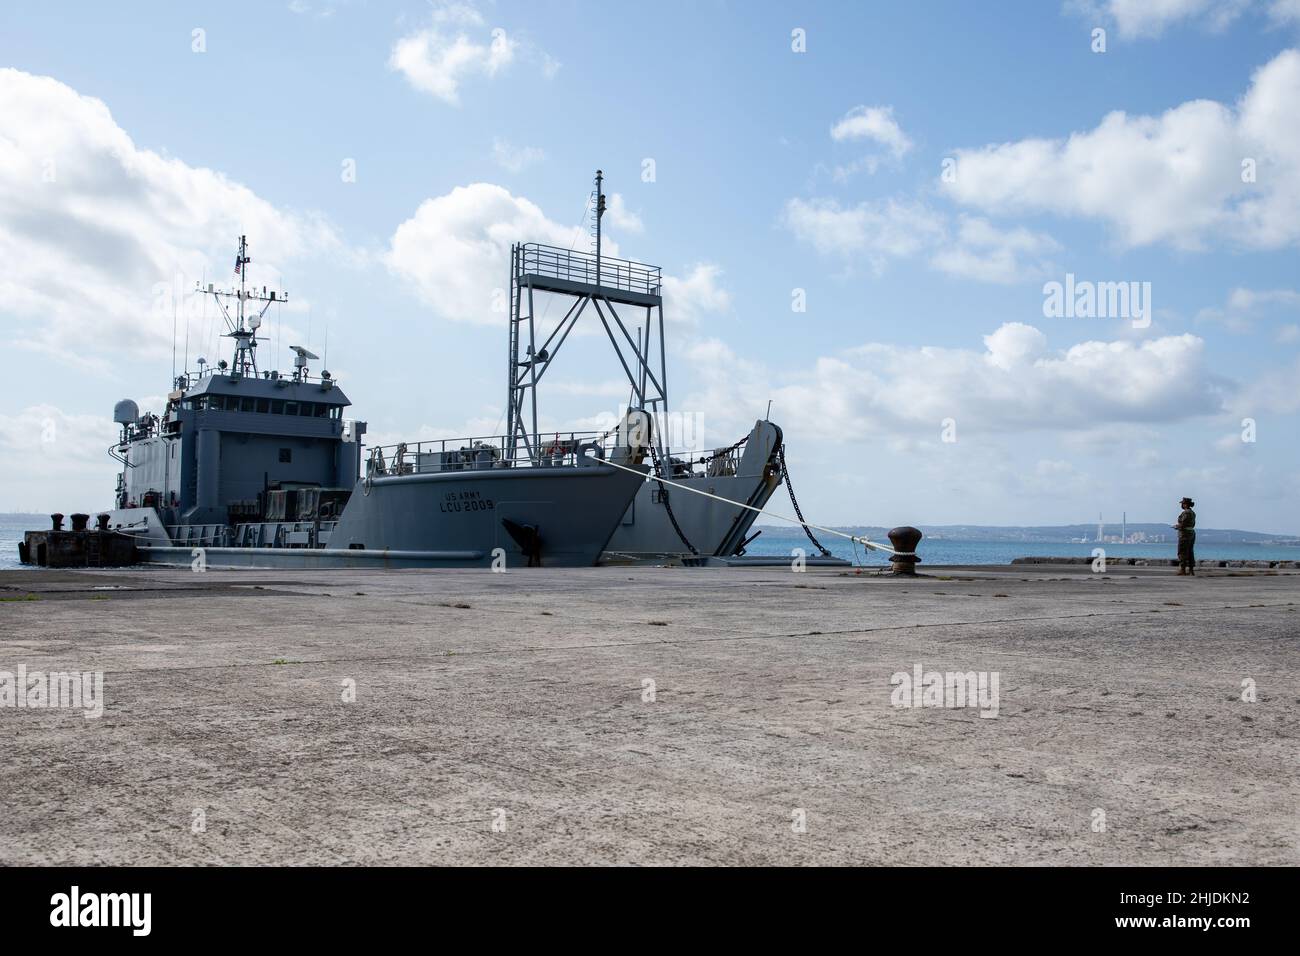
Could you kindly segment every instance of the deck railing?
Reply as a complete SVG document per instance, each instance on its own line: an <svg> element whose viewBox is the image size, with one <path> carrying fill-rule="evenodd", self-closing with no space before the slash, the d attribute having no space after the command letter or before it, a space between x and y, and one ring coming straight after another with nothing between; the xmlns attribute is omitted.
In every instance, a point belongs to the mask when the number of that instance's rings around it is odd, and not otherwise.
<svg viewBox="0 0 1300 956"><path fill-rule="evenodd" d="M651 295L661 295L662 279L660 267L603 255L599 259L599 268L595 254L535 243L527 243L520 246L521 272L625 291Z"/></svg>
<svg viewBox="0 0 1300 956"><path fill-rule="evenodd" d="M576 465L579 455L590 456L593 445L601 450L597 457L608 458L625 438L615 429L607 432L579 431L542 433L531 455L522 440L512 444L507 436L473 437L401 443L370 447L365 470L369 478L453 471L467 471L524 467L560 467ZM665 465L667 477L677 478L726 476L738 473L744 445L743 441L725 449L694 451L673 451Z"/></svg>
<svg viewBox="0 0 1300 956"><path fill-rule="evenodd" d="M586 432L557 432L543 434L531 455L523 442L513 443L505 436L472 437L401 443L370 448L366 466L367 476L374 477L453 471L483 470L516 467L555 467L575 464L579 453L595 444L607 456L613 448L612 433Z"/></svg>

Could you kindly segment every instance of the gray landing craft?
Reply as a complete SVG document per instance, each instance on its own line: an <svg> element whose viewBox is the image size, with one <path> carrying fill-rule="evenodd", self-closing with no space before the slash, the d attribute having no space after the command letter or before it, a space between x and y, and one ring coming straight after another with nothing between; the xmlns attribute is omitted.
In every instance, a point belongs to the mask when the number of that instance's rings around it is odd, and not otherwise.
<svg viewBox="0 0 1300 956"><path fill-rule="evenodd" d="M512 247L507 413L508 435L379 446L362 454L366 423L343 418L351 402L326 369L313 376L308 364L318 357L297 345L293 372L259 371L256 356L261 319L283 294L249 289L247 243L241 236L236 264L238 290L199 289L217 302L233 343L233 359L177 376L162 416L141 415L134 401L119 401L114 416L122 435L110 452L122 465L114 509L100 515L100 526L131 537L143 562L224 567L479 567L504 558L505 566L583 566L605 561L723 558L742 554L754 519L786 474L780 428L763 420L731 447L706 453L673 453L660 425L669 419L660 268L602 255L600 226L605 205L599 172L592 197L594 250L588 253L530 243ZM629 381L629 410L609 432L542 433L538 428L536 388L582 314L598 319ZM568 311L540 344L534 306L539 293L569 299ZM32 563L54 563L57 534L31 533L21 556ZM633 336L615 306L645 314ZM658 477L707 493L700 496L646 477L648 455Z"/></svg>
<svg viewBox="0 0 1300 956"><path fill-rule="evenodd" d="M423 567L488 566L497 556L507 567L592 565L596 562L643 481L646 425L631 414L635 427L617 429L602 443L575 440L543 458L535 435L521 441L445 440L437 451L362 455L365 423L343 419L350 400L327 370L313 376L308 365L316 356L299 346L291 375L257 369L257 333L266 310L283 296L247 289L248 250L242 237L236 262L241 287L233 291L203 290L216 298L234 344L233 360L177 377L162 416L141 415L134 401L119 401L115 413L122 437L110 453L122 463L115 504L100 524L134 537L139 558L145 562L190 565L197 559L218 567ZM39 564L41 542L23 550ZM610 466L606 459L633 469L633 474Z"/></svg>
<svg viewBox="0 0 1300 956"><path fill-rule="evenodd" d="M571 452L576 442L604 443L609 436L591 433L562 435L540 432L537 411L539 386L579 321L597 326L610 343L628 382L628 408L642 410L654 424L645 439L657 479L643 483L609 542L602 560L607 563L681 560L692 564L742 556L758 513L784 479L790 489L781 429L770 421L758 420L748 434L728 447L704 452L673 450L672 438L684 438L669 410L661 268L603 255L601 225L605 207L602 173L598 170L590 199L592 247L590 253L528 242L512 246L507 412L509 446L523 446L534 460ZM383 450L390 472L395 454L407 463L413 454L445 454L445 443L435 442ZM547 327L548 306L563 302L563 315ZM844 564L818 545L822 555L813 562Z"/></svg>

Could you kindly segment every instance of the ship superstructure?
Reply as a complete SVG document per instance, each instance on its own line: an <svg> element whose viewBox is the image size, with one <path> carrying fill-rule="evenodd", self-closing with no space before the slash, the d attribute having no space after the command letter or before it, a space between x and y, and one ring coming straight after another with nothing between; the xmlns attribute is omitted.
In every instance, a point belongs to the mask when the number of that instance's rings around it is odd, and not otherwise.
<svg viewBox="0 0 1300 956"><path fill-rule="evenodd" d="M114 522L136 531L153 510L161 531L180 544L225 542L234 539L262 545L268 532L273 539L295 532L280 525L336 519L358 478L365 423L343 419L351 402L327 369L313 375L309 364L318 357L304 346L291 346L295 359L291 374L257 368L258 331L269 306L287 301L282 292L250 289L246 280L250 262L246 237L240 236L235 268L241 284L230 291L210 285L195 291L215 298L233 344L231 360L210 364L199 357L197 373L187 371L175 378L162 415L141 414L134 400L122 400L113 410L121 431L119 442L109 452L124 466L118 478ZM149 537L160 538L152 527Z"/></svg>

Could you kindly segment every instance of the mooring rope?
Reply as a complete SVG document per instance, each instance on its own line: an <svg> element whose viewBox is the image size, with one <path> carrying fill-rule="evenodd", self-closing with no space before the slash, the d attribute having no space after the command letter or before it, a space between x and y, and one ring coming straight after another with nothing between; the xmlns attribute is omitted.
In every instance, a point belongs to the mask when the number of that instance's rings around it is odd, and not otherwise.
<svg viewBox="0 0 1300 956"><path fill-rule="evenodd" d="M662 478L655 478L662 484L668 484L686 491L743 508L757 513L802 526L805 530L812 529L840 537L865 546L868 550L877 550L896 555L911 554L911 552L899 552L887 545L872 541L864 536L856 536L838 530L817 525L781 514L762 509L714 494L696 489L679 482ZM602 463L645 478L645 473L607 459Z"/></svg>

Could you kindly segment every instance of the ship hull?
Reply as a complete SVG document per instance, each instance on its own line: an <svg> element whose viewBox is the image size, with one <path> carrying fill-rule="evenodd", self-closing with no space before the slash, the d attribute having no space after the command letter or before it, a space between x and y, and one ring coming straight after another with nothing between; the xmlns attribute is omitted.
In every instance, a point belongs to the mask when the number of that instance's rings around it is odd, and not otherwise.
<svg viewBox="0 0 1300 956"><path fill-rule="evenodd" d="M546 567L592 566L597 562L645 477L603 465L591 466L486 470L399 475L359 482L336 524L315 539L320 546L228 546L229 540L180 525L161 535L156 515L145 525L150 533L140 535L138 554L145 563L193 567L197 559L205 567L334 568L524 567L534 564ZM141 515L122 510L111 514L111 526L137 524ZM237 526L232 538L240 540L242 531Z"/></svg>
<svg viewBox="0 0 1300 956"><path fill-rule="evenodd" d="M679 483L728 500L721 501L675 487L669 488L670 502L674 516L685 537L701 556L732 556L738 551L759 514L740 505L763 508L779 484L779 478L729 476L718 478L694 478ZM618 563L622 560L646 560L690 554L669 518L656 481L645 482L611 539L603 559L607 563Z"/></svg>
<svg viewBox="0 0 1300 956"><path fill-rule="evenodd" d="M736 474L674 479L681 487L669 486L667 503L657 481L644 482L611 539L602 561L610 564L692 556L682 539L683 535L700 557L737 555L758 515L757 509L762 509L780 484L781 476L775 457L783 437L778 426L762 420L751 431ZM682 534L678 534L668 513L668 504ZM706 493L695 494L687 488Z"/></svg>
<svg viewBox="0 0 1300 956"><path fill-rule="evenodd" d="M508 568L528 564L523 544L509 531L508 524L537 529L541 565L555 567L594 566L644 479L643 474L632 474L603 464L584 467L535 468L406 475L375 479L368 489L355 491L331 536L330 549L371 550L378 544L393 552L435 550L454 554L429 559L434 565L471 566L491 564L493 552L503 553Z"/></svg>

